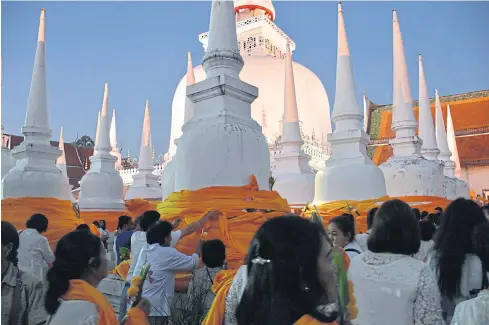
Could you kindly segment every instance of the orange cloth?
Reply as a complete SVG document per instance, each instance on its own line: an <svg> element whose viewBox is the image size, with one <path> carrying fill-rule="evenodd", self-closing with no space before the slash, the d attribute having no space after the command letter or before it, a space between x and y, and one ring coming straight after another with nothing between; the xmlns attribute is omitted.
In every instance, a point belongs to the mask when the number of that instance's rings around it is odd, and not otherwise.
<svg viewBox="0 0 489 325"><path fill-rule="evenodd" d="M118 325L119 323L113 308L111 304L105 296L93 286L83 280L78 279L76 280L70 280L70 286L68 292L63 297L64 300L82 300L87 301L96 305L99 313L98 321L97 325ZM128 315L126 324L136 324L143 325L148 324L147 318L143 311L136 307L139 311L131 311Z"/></svg>
<svg viewBox="0 0 489 325"><path fill-rule="evenodd" d="M130 266L130 259L126 260L125 260L120 263L116 267L111 273L114 274L118 275L122 280L125 280L127 276Z"/></svg>
<svg viewBox="0 0 489 325"><path fill-rule="evenodd" d="M85 223L83 219L77 218L71 202L67 200L60 200L53 198L42 198L25 197L21 198L10 198L2 200L1 213L2 220L12 223L18 230L26 229L25 224L29 217L36 213L42 213L48 218L49 223L47 232L42 234L47 238L52 249L55 250L55 247L60 238L69 232L74 231L77 226Z"/></svg>
<svg viewBox="0 0 489 325"><path fill-rule="evenodd" d="M125 201L125 206L129 216L133 217L134 218L140 216L143 212L151 210L156 210L156 207L159 202L154 201L150 201L142 199L133 199L131 200Z"/></svg>
<svg viewBox="0 0 489 325"><path fill-rule="evenodd" d="M184 191L172 193L167 200L158 204L157 209L164 220L172 221L178 218L183 219L178 229L182 229L193 222L199 220L208 209L219 209L222 213L217 221L208 222L200 232L192 234L180 240L177 245L178 250L189 255L195 252L200 238L207 240L212 239L221 239L226 246L226 253L229 269L238 269L242 264L252 238L260 226L268 219L290 213L290 208L286 200L280 197L276 191L262 191L258 189L256 178L252 176L248 185L239 187L216 186L193 191ZM273 210L273 212L247 212L243 209Z"/></svg>
<svg viewBox="0 0 489 325"><path fill-rule="evenodd" d="M294 323L294 325L317 325L326 324L333 325L337 325L337 323L336 322L330 323L324 323L317 320L309 315L304 315L304 316Z"/></svg>
<svg viewBox="0 0 489 325"><path fill-rule="evenodd" d="M223 324L225 311L225 301L233 280L237 272L236 270L224 270L215 275L213 286L212 284L212 290L216 295L214 299L210 309L201 325L210 325Z"/></svg>

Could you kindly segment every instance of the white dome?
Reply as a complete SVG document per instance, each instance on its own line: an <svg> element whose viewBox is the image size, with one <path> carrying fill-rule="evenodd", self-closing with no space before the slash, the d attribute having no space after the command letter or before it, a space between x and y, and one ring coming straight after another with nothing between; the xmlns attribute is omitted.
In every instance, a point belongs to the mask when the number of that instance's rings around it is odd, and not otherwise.
<svg viewBox="0 0 489 325"><path fill-rule="evenodd" d="M240 74L240 79L259 88L259 96L252 104L252 117L262 126L264 134L270 143L274 142L280 131L280 123L284 110L285 59L268 56L243 56L245 64ZM314 133L317 138L324 136L331 132L330 108L327 94L320 80L312 71L298 63L293 62L294 75L299 116L302 126L303 134L310 137ZM181 128L183 124L186 93L186 79L184 75L178 85L173 100L171 129L169 153L173 156L176 150L174 140L182 135ZM201 65L194 68L196 83L205 79L205 73Z"/></svg>

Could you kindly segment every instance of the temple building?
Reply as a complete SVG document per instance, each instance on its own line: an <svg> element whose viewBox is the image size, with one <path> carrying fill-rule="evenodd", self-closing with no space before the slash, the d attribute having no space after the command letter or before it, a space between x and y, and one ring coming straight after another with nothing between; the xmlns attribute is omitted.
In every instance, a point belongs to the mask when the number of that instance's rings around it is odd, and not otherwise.
<svg viewBox="0 0 489 325"><path fill-rule="evenodd" d="M458 150L460 170L454 175L466 181L473 192L489 198L489 90L482 90L462 94L441 96L440 98L445 125L447 124L447 105L450 105L456 137L456 145ZM379 105L367 98L369 124L366 132L370 135L371 141L367 151L375 164L380 165L389 159L392 155L392 148L388 143L395 135L391 129L392 117L392 105ZM433 119L435 116L435 97L430 99ZM418 101L413 101L415 116L418 120Z"/></svg>

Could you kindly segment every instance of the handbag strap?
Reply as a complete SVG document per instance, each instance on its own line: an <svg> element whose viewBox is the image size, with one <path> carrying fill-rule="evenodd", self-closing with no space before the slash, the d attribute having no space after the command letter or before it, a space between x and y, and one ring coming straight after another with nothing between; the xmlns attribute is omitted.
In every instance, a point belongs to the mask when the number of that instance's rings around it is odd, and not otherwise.
<svg viewBox="0 0 489 325"><path fill-rule="evenodd" d="M213 281L213 279L210 274L208 267L206 267L207 274L210 280L212 285L214 284Z"/></svg>

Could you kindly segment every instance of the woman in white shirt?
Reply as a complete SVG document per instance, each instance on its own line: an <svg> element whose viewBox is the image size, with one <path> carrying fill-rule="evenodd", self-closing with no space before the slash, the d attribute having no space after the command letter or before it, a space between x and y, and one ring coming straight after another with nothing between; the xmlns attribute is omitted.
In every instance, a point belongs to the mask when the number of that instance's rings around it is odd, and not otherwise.
<svg viewBox="0 0 489 325"><path fill-rule="evenodd" d="M368 250L367 245L367 241L370 235L371 230L374 221L375 215L378 209L378 207L373 207L375 208L370 209L367 214L367 225L368 229L366 233L359 234L355 236L355 240L359 245L361 247L362 251L366 251Z"/></svg>
<svg viewBox="0 0 489 325"><path fill-rule="evenodd" d="M19 269L26 272L36 275L41 281L45 281L45 279L49 265L53 263L54 259L54 255L50 247L47 238L41 235L48 230L48 218L42 214L33 214L26 223L27 229L19 232L20 245L18 250L19 262Z"/></svg>
<svg viewBox="0 0 489 325"><path fill-rule="evenodd" d="M474 245L472 241L472 235L475 227L487 221L480 207L473 201L460 198L451 203L447 208L443 216L441 224L436 233L434 240L435 244L434 249L428 257L428 262L437 280L438 285L442 298L442 306L448 324L453 314L456 305L460 302L472 298L470 291L481 288L483 275L481 259L474 254Z"/></svg>
<svg viewBox="0 0 489 325"><path fill-rule="evenodd" d="M147 298L152 304L152 308L149 317L149 321L150 325L158 325L167 324L171 315L171 310L175 287L175 278L176 272L189 271L194 271L199 263L199 256L195 253L189 256L179 252L174 248L169 246L172 240L172 224L166 221L160 221L147 232L147 240L149 247L146 252L147 256L147 262L150 266L147 278L143 287L143 296Z"/></svg>
<svg viewBox="0 0 489 325"><path fill-rule="evenodd" d="M346 214L333 218L329 221L328 230L328 234L333 244L342 247L348 255L351 261L355 257L363 252L362 248L360 246L355 239L355 235L354 220L352 215L348 214Z"/></svg>
<svg viewBox="0 0 489 325"><path fill-rule="evenodd" d="M427 264L412 257L419 249L420 243L420 238L418 222L408 204L399 200L391 200L382 204L377 212L371 234L368 240L368 251L352 260L348 272L348 278L353 282L353 292L358 310L358 314L351 324L358 325L372 324L379 325L444 325L440 303L440 295L433 276Z"/></svg>
<svg viewBox="0 0 489 325"><path fill-rule="evenodd" d="M414 257L426 263L429 253L434 249L434 242L432 238L436 230L436 226L427 220L421 220L419 223L420 231L420 235L421 239L419 251L414 255Z"/></svg>

